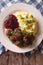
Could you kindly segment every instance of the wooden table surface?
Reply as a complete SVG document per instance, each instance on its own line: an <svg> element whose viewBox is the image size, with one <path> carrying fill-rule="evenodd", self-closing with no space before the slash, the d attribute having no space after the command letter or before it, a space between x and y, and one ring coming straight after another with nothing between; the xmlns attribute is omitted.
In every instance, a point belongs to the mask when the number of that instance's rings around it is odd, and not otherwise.
<svg viewBox="0 0 43 65"><path fill-rule="evenodd" d="M43 54L42 54L39 52L38 51L33 53L30 57L26 57L25 54L20 54L9 51L6 52L0 55L0 65L43 65Z"/></svg>

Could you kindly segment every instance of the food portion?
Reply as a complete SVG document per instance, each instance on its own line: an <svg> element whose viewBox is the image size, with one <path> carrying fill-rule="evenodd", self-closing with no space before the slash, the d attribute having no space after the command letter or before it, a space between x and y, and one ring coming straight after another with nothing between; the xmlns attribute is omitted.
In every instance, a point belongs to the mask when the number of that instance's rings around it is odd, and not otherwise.
<svg viewBox="0 0 43 65"><path fill-rule="evenodd" d="M24 30L28 33L32 34L36 34L37 32L37 23L35 19L30 13L24 12L19 11L20 12L16 12L14 15L17 17L19 25L21 30Z"/></svg>
<svg viewBox="0 0 43 65"><path fill-rule="evenodd" d="M17 12L10 14L5 18L4 23L4 31L5 33L11 41L12 43L20 47L26 47L33 44L34 39L35 41L35 36L37 32L37 22L34 17L30 14L26 12L18 11Z"/></svg>
<svg viewBox="0 0 43 65"><path fill-rule="evenodd" d="M4 23L4 27L7 29L12 29L13 30L19 26L18 20L17 20L16 16L12 15L14 14L10 14L5 18Z"/></svg>

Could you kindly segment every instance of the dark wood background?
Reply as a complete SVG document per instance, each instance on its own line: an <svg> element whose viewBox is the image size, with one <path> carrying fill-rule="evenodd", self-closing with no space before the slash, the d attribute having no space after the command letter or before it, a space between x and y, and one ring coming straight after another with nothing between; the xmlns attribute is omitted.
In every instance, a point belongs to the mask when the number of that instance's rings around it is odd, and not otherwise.
<svg viewBox="0 0 43 65"><path fill-rule="evenodd" d="M36 53L36 51L31 55L28 57L24 55L26 54L20 54L9 51L6 52L0 55L0 65L43 65L43 54L41 54L41 53L37 51Z"/></svg>

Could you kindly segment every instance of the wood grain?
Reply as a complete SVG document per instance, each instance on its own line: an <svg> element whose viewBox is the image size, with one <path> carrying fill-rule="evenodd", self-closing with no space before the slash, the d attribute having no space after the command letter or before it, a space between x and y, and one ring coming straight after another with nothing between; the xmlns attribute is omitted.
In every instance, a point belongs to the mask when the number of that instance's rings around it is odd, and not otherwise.
<svg viewBox="0 0 43 65"><path fill-rule="evenodd" d="M0 65L7 65L8 61L8 53L3 53L5 54L0 55Z"/></svg>
<svg viewBox="0 0 43 65"><path fill-rule="evenodd" d="M29 57L26 57L24 54L23 58L23 65L35 65L35 54L33 54Z"/></svg>
<svg viewBox="0 0 43 65"><path fill-rule="evenodd" d="M42 56L42 60L41 58L42 61L42 65L43 65L43 53Z"/></svg>
<svg viewBox="0 0 43 65"><path fill-rule="evenodd" d="M36 65L43 65L43 55L39 52L37 53L36 54Z"/></svg>
<svg viewBox="0 0 43 65"><path fill-rule="evenodd" d="M36 52L31 55L29 56L31 57L26 57L25 54L21 54L10 52L12 51L8 51L0 55L0 65L43 65L43 54L41 54L41 53L36 51Z"/></svg>
<svg viewBox="0 0 43 65"><path fill-rule="evenodd" d="M9 52L9 61L8 65L22 65L22 54L12 53L14 52Z"/></svg>

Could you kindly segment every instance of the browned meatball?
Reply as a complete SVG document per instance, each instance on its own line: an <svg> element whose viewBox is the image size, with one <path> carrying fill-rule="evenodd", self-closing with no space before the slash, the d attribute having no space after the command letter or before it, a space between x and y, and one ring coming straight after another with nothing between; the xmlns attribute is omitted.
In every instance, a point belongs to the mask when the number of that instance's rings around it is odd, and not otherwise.
<svg viewBox="0 0 43 65"><path fill-rule="evenodd" d="M27 36L26 34L23 38L24 43L27 43L28 41Z"/></svg>
<svg viewBox="0 0 43 65"><path fill-rule="evenodd" d="M12 29L7 29L5 28L4 30L5 34L10 36L12 31Z"/></svg>
<svg viewBox="0 0 43 65"><path fill-rule="evenodd" d="M14 43L14 44L20 47L22 46L20 42L21 41L17 41L15 42Z"/></svg>
<svg viewBox="0 0 43 65"><path fill-rule="evenodd" d="M19 38L20 36L21 38L21 34L19 33L15 33L15 37Z"/></svg>

